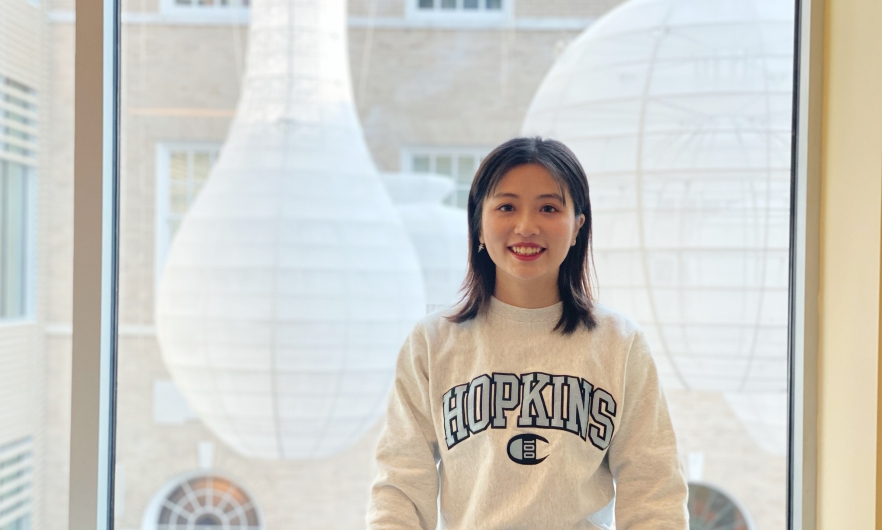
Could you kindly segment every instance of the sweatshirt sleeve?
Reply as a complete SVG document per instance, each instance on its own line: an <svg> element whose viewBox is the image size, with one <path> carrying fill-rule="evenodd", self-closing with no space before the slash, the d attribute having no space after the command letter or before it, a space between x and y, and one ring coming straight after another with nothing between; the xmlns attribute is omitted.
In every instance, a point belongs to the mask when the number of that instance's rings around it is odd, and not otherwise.
<svg viewBox="0 0 882 530"><path fill-rule="evenodd" d="M385 425L378 444L376 455L378 474L372 486L366 524L369 530L435 530L437 522L437 503L439 482L436 464L439 458L438 446L431 418L428 373L427 344L424 330L418 325L407 339L399 354L393 388L389 398Z"/></svg>
<svg viewBox="0 0 882 530"><path fill-rule="evenodd" d="M616 522L618 530L686 530L688 526L687 498L688 489L680 469L674 432L655 366L642 333L638 332L633 339L626 363L622 410L621 422L613 437L608 453L610 469L616 482Z"/></svg>

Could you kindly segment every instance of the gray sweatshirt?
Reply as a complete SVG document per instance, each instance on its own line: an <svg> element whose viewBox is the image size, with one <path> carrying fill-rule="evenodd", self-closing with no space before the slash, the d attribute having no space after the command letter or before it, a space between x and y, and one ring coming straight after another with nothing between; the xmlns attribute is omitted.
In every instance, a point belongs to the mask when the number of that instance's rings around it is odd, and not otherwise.
<svg viewBox="0 0 882 530"><path fill-rule="evenodd" d="M688 528L687 488L679 466L673 429L654 364L642 332L629 319L598 304L594 310L598 326L590 332L582 326L569 337L552 330L561 315L561 303L543 309L522 309L493 299L488 312L464 324L451 323L441 311L430 315L416 326L400 351L384 429L377 448L378 475L372 487L367 519L369 530L435 530L437 525L453 530L554 529L609 529L615 519L617 530L684 530Z"/></svg>

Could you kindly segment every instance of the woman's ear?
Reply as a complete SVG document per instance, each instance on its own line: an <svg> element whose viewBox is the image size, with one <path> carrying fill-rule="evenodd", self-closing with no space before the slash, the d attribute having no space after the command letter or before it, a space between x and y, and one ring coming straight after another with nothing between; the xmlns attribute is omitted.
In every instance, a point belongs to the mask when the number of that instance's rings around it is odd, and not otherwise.
<svg viewBox="0 0 882 530"><path fill-rule="evenodd" d="M579 230L580 230L584 223L586 218L584 214L580 214L575 227L573 235L573 240L571 246L575 246L577 239Z"/></svg>

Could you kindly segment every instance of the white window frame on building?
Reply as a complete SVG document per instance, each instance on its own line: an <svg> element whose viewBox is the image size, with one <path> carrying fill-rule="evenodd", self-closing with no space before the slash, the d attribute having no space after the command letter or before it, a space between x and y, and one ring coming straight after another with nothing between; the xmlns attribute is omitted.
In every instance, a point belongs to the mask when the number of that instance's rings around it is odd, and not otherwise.
<svg viewBox="0 0 882 530"><path fill-rule="evenodd" d="M421 18L426 17L435 18L439 17L457 19L463 19L502 20L511 18L513 11L512 6L515 0L406 0L406 17L411 18Z"/></svg>
<svg viewBox="0 0 882 530"><path fill-rule="evenodd" d="M238 21L241 17L247 17L250 11L250 0L160 0L160 10L162 14L179 17L215 18L219 21L225 21L231 17Z"/></svg>
<svg viewBox="0 0 882 530"><path fill-rule="evenodd" d="M455 189L448 200L449 204L465 209L467 204L467 198L471 183L480 163L493 148L486 146L412 146L401 149L400 166L404 172L417 173L431 173L449 176L454 180ZM473 160L472 166L466 166L465 160ZM470 175L467 168L472 167Z"/></svg>
<svg viewBox="0 0 882 530"><path fill-rule="evenodd" d="M38 159L38 96L35 89L0 74L0 322L5 323L32 319L34 306L36 211L36 174Z"/></svg>
<svg viewBox="0 0 882 530"><path fill-rule="evenodd" d="M204 468L185 473L173 478L164 484L152 497L143 515L140 530L166 530L170 527L159 523L159 519L162 515L165 508L172 508L179 515L189 518L196 518L186 508L182 510L170 501L169 497L179 488L190 488L193 483L207 479L209 485L216 480L225 487L224 491L234 488L239 494L239 498L246 499L245 507L252 512L258 519L258 525L230 525L228 521L225 526L237 530L264 530L264 513L255 496L243 485L242 481L228 475L209 468ZM202 507L188 503L188 508L205 513L212 513ZM191 495L192 499L204 500L212 496L203 496ZM240 518L247 514L241 509L239 513ZM179 528L179 525L170 525L171 528Z"/></svg>
<svg viewBox="0 0 882 530"><path fill-rule="evenodd" d="M194 174L195 159L200 156L209 156L209 171L217 159L222 144L215 142L165 142L157 144L156 169L155 228L155 285L158 285L174 231L173 225L181 220L204 182L199 175ZM184 179L178 179L178 184L186 187L186 206L180 213L172 210L172 158L177 154L184 154L186 158L186 175Z"/></svg>

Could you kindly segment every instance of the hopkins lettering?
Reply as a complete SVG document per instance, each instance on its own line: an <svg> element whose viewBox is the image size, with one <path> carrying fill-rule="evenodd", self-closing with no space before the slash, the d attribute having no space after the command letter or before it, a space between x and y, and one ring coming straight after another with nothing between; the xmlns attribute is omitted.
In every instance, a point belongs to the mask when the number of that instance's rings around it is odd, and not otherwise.
<svg viewBox="0 0 882 530"><path fill-rule="evenodd" d="M442 397L442 410L446 445L449 450L472 435L478 434L489 428L503 429L513 426L524 428L555 429L567 431L591 443L600 450L607 449L614 433L618 407L612 395L604 389L576 376L531 372L518 375L509 373L481 374L470 381L450 388Z"/></svg>

